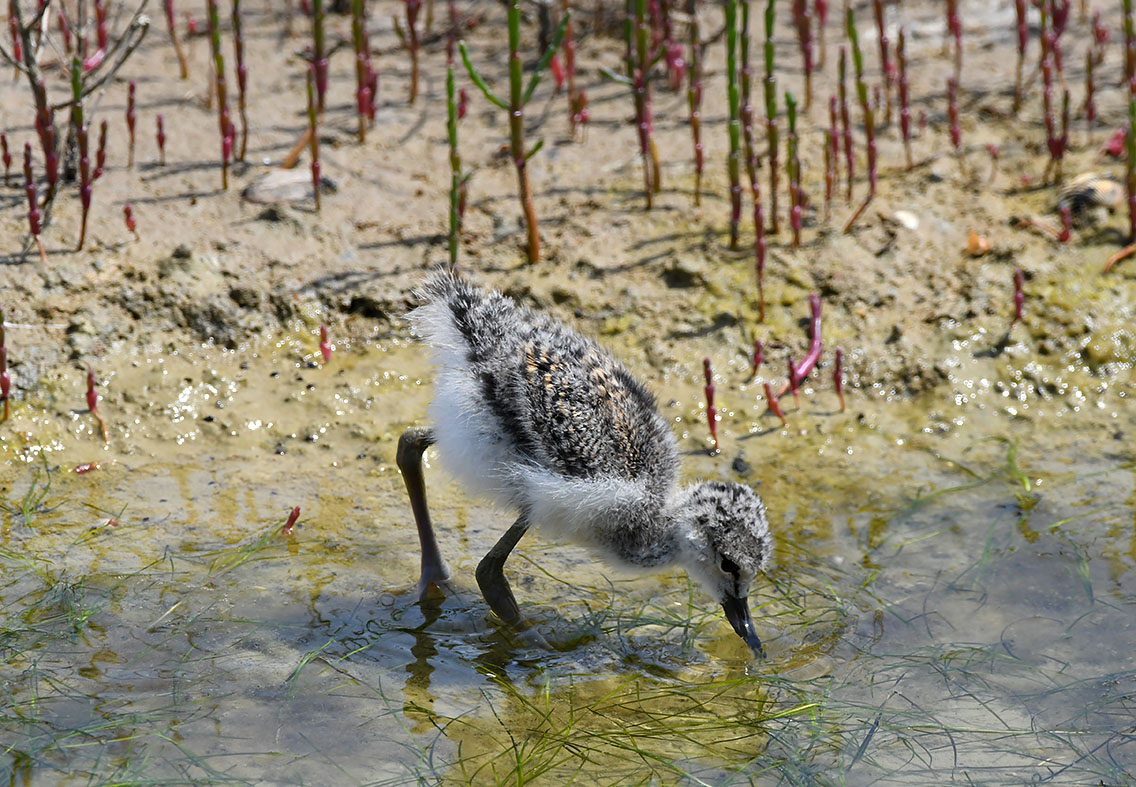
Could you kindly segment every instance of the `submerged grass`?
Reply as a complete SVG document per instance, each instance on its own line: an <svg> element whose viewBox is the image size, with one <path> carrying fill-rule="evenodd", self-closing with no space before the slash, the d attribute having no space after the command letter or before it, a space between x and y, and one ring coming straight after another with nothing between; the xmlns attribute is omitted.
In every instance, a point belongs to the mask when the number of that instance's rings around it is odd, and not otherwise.
<svg viewBox="0 0 1136 787"><path fill-rule="evenodd" d="M755 586L750 606L771 658L753 663L711 600L680 574L644 582L611 579L559 547L524 549L509 563L523 607L554 646L550 651L485 623L483 604L464 578L477 550L464 541L480 533L459 514L454 594L420 603L382 572L394 549L404 552L413 530L385 542L372 532L368 507L319 498L311 541L279 538L279 520L225 486L252 486L217 463L194 486L178 475L157 495L124 496L121 475L100 475L96 484L40 464L28 469L4 503L7 529L0 540L0 781L146 784L334 780L345 783L593 784L820 784L1032 780L1057 783L1126 783L1136 761L1132 715L1136 684L1129 646L1136 575L1132 457L1067 461L1023 440L929 440L889 456L890 483L871 483L877 465L818 458L805 448L762 479L777 484L778 566ZM329 534L331 520L352 511L349 526ZM280 511L279 496L268 495L263 508Z"/></svg>
<svg viewBox="0 0 1136 787"><path fill-rule="evenodd" d="M492 718L457 718L446 726L447 735L459 739L461 757L456 767L464 783L529 784L547 777L554 783L568 783L578 778L593 782L599 773L604 784L688 781L697 784L722 784L725 774L750 767L765 749L766 725L813 713L819 704L807 702L787 707L773 707L760 695L760 683L752 679L724 680L695 685L676 681L665 684L640 676L574 682L565 689L553 690L547 675L535 691L521 691L510 681L494 680L496 692L483 694L492 711Z"/></svg>
<svg viewBox="0 0 1136 787"><path fill-rule="evenodd" d="M30 527L36 514L46 512L45 500L51 489L52 474L48 465L46 453L39 453L41 462L35 469L27 490L15 505L9 502L0 501L0 510L11 515L18 513L21 517L21 524Z"/></svg>
<svg viewBox="0 0 1136 787"><path fill-rule="evenodd" d="M1094 638L1130 617L1131 597L1103 606L1094 586L1094 535L1117 509L1081 487L1100 470L1059 478L1025 474L1017 444L1006 441L1006 454L966 465L946 459L943 464L966 479L928 488L881 520L881 536L862 546L877 554L861 571L827 566L812 578L775 575L758 600L758 619L784 631L792 652L779 654L780 675L760 663L736 678L699 681L698 672L739 669L738 663L653 672L627 658L639 644L626 638L638 626L663 626L682 618L704 643L715 615L674 592L634 613L634 600L609 588L610 600L590 618L633 670L603 681L577 674L568 681L552 666L531 686L495 675L484 696L493 713L460 717L444 724L448 737L458 739L460 755L450 776L464 783L566 783L575 778L602 784L676 783L743 784L774 780L793 784L904 783L912 779L989 781L1013 773L1042 782L1130 783L1136 756L1136 726L1131 724L1136 669L1099 670ZM1063 607L1039 617L1039 607L1020 580L1026 553L1044 575L1063 564L1082 596L1059 595ZM976 544L956 553L970 562L925 558L963 536L956 523L977 515L988 520ZM985 618L996 606L1003 634L987 639ZM545 572L573 594L602 596L603 588L577 587ZM843 658L808 678L808 666L838 653ZM667 643L686 652L687 637L671 630ZM1122 652L1102 664L1125 664L1124 646L1112 644ZM1036 521L1032 542L1017 525ZM895 592L915 580L919 592Z"/></svg>
<svg viewBox="0 0 1136 787"><path fill-rule="evenodd" d="M279 522L265 528L258 534L233 547L210 551L203 554L202 557L209 559L208 575L210 580L214 580L231 571L252 561L277 559L283 557L280 551L287 548L281 538ZM277 551L272 551L271 547L278 547Z"/></svg>

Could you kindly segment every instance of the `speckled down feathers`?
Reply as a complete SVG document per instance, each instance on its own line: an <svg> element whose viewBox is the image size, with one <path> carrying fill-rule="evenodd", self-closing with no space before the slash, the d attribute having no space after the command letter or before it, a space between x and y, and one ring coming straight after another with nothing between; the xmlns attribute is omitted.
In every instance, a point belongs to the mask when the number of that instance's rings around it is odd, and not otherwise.
<svg viewBox="0 0 1136 787"><path fill-rule="evenodd" d="M436 353L438 362L469 377L516 455L568 478L617 478L641 484L661 501L678 476L678 455L674 436L657 412L653 395L601 347L551 318L519 306L498 292L480 290L447 274L437 274L416 292L424 307L412 313L411 319L435 349L447 338L437 329L438 313L429 309L444 304L463 345L464 357L456 358L452 351Z"/></svg>
<svg viewBox="0 0 1136 787"><path fill-rule="evenodd" d="M751 575L768 567L772 546L764 504L760 497L748 487L735 483L706 482L689 489L682 504L690 512L693 532L704 533L712 552L729 559Z"/></svg>
<svg viewBox="0 0 1136 787"><path fill-rule="evenodd" d="M657 410L653 396L621 364L595 343L555 320L518 305L498 292L482 290L442 272L429 278L415 293L422 305L409 314L410 323L429 346L438 369L430 411L442 462L468 486L522 512L532 523L559 537L594 545L608 559L629 569L656 569L679 562L720 601L729 596L744 597L755 574L766 567L772 548L763 502L753 490L741 484L708 482L678 489L679 459L676 438Z"/></svg>

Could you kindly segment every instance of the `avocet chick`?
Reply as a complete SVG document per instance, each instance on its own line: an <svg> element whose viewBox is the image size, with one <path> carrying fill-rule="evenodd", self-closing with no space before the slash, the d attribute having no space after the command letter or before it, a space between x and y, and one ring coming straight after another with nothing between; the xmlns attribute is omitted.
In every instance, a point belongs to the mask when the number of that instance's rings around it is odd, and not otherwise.
<svg viewBox="0 0 1136 787"><path fill-rule="evenodd" d="M677 564L685 568L722 607L734 630L758 656L764 653L748 608L748 593L756 575L767 567L772 547L764 503L751 487L736 483L708 482L678 488L679 458L676 438L657 410L652 394L600 346L555 320L518 305L498 292L481 290L447 273L434 274L416 292L421 305L408 315L414 330L429 345L437 370L434 398L429 410L433 428L411 427L400 438L397 457L409 494L422 548L420 592L449 579L450 571L439 551L428 511L421 458L425 448L436 443L444 464L471 489L520 512L515 522L480 561L476 573L478 584L491 609L506 623L517 625L523 620L502 568L509 554L532 524L553 537L587 545L609 562L632 569L661 570Z"/></svg>

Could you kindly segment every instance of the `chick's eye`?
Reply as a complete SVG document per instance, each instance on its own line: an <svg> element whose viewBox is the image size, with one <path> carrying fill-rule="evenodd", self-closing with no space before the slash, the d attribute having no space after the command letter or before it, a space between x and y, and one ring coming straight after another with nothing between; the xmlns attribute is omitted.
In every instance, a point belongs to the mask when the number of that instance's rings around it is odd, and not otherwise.
<svg viewBox="0 0 1136 787"><path fill-rule="evenodd" d="M720 567L723 572L729 574L736 574L740 571L739 566L727 557L723 556L720 562Z"/></svg>

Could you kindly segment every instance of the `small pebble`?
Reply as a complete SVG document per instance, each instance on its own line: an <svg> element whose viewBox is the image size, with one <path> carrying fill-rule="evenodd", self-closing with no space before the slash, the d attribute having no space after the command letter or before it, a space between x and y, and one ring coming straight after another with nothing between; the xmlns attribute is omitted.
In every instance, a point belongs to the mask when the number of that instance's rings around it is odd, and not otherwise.
<svg viewBox="0 0 1136 787"><path fill-rule="evenodd" d="M919 226L919 220L917 216L910 211L902 210L897 210L894 215L895 219L906 228L910 230L917 230Z"/></svg>

